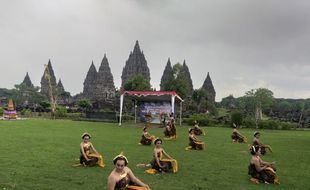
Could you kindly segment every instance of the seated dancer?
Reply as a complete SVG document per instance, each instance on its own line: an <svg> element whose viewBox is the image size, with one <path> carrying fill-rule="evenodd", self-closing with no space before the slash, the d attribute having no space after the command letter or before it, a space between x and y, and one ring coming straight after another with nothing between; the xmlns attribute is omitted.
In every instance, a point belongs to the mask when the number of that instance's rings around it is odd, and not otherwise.
<svg viewBox="0 0 310 190"><path fill-rule="evenodd" d="M196 137L194 133L194 129L192 128L190 129L189 130L189 146L185 148L187 149L185 150L193 150L191 149L198 150L203 150L204 148L204 142Z"/></svg>
<svg viewBox="0 0 310 190"><path fill-rule="evenodd" d="M162 141L161 139L156 139L154 142L155 146L153 154L153 159L151 162L151 166L153 167L145 171L148 173L153 174L157 172L171 172L176 173L178 170L178 165L176 160L174 159L164 151L165 150L161 147Z"/></svg>
<svg viewBox="0 0 310 190"><path fill-rule="evenodd" d="M264 161L260 158L261 152L259 151L261 151L260 147L256 146L251 146L250 150L252 155L251 162L250 160L250 164L248 167L248 174L252 176L251 181L255 183L264 182L262 183L267 183L280 184L276 172L275 173L276 170L274 166L275 164L275 162L273 162L269 163Z"/></svg>
<svg viewBox="0 0 310 190"><path fill-rule="evenodd" d="M174 123L174 119L172 119L172 120L168 122L165 129L164 134L166 138L165 138L166 140L171 139L176 139L176 128Z"/></svg>
<svg viewBox="0 0 310 190"><path fill-rule="evenodd" d="M103 168L105 166L103 160L103 158L94 147L90 141L89 141L91 137L90 134L89 134L85 132L82 136L83 141L80 144L80 164L84 165L85 166L93 166L98 165Z"/></svg>
<svg viewBox="0 0 310 190"><path fill-rule="evenodd" d="M145 184L134 175L131 169L127 167L128 161L126 157L121 153L121 154L117 156L113 159L113 163L115 167L111 173L108 178L108 190L150 190L149 186Z"/></svg>
<svg viewBox="0 0 310 190"><path fill-rule="evenodd" d="M269 150L272 154L272 149L270 145L266 145L261 143L260 140L260 133L256 131L254 134L253 144L251 145L255 146L259 146L261 150L261 154L264 155L266 152L266 148L269 149Z"/></svg>
<svg viewBox="0 0 310 190"><path fill-rule="evenodd" d="M140 141L140 144L145 145L151 145L151 143L155 140L155 136L150 135L147 130L147 126L146 125L143 129L143 132L142 137Z"/></svg>
<svg viewBox="0 0 310 190"><path fill-rule="evenodd" d="M169 121L168 121L165 127L164 134L165 137L170 137L171 131L171 126Z"/></svg>
<svg viewBox="0 0 310 190"><path fill-rule="evenodd" d="M235 123L233 123L233 132L231 136L231 137L233 141L234 142L245 143L247 142L247 138L240 133L237 129L237 127Z"/></svg>
<svg viewBox="0 0 310 190"><path fill-rule="evenodd" d="M204 130L200 128L198 122L196 121L194 121L194 125L193 130L194 128L194 134L197 135L201 135L201 134L205 135L205 134Z"/></svg>

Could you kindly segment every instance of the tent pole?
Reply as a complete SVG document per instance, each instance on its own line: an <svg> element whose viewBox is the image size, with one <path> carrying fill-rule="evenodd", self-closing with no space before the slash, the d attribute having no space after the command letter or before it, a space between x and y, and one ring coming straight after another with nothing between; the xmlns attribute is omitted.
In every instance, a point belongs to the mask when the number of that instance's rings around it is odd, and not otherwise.
<svg viewBox="0 0 310 190"><path fill-rule="evenodd" d="M182 126L182 100L180 103L180 126Z"/></svg>
<svg viewBox="0 0 310 190"><path fill-rule="evenodd" d="M120 97L120 109L119 122L119 126L121 126L122 119L122 115L123 103L124 94L123 93Z"/></svg>
<svg viewBox="0 0 310 190"><path fill-rule="evenodd" d="M175 113L174 114L175 102L175 97L173 94L171 97L171 107L172 111L171 111L174 115Z"/></svg>
<svg viewBox="0 0 310 190"><path fill-rule="evenodd" d="M136 114L137 116L136 112L137 104L136 103L136 99L134 105L135 117L135 123L137 123L136 120Z"/></svg>

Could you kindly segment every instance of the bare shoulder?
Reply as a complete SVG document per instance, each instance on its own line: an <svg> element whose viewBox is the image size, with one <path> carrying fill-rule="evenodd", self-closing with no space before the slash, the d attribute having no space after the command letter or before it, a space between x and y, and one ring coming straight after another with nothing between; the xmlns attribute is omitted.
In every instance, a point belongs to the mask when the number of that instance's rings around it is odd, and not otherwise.
<svg viewBox="0 0 310 190"><path fill-rule="evenodd" d="M110 174L108 178L109 181L112 182L116 181L116 175L114 173L114 169Z"/></svg>
<svg viewBox="0 0 310 190"><path fill-rule="evenodd" d="M128 173L128 172L132 172L130 168L126 166L125 168L124 166L124 171Z"/></svg>
<svg viewBox="0 0 310 190"><path fill-rule="evenodd" d="M251 162L251 163L256 164L254 163L259 163L259 158L255 157L252 157Z"/></svg>

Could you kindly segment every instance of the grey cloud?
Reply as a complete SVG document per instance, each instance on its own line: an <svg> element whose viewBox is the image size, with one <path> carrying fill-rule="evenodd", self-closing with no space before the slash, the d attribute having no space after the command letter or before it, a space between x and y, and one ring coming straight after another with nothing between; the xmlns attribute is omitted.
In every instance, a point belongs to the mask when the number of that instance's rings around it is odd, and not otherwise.
<svg viewBox="0 0 310 190"><path fill-rule="evenodd" d="M309 97L309 83L310 39L309 35L310 23L309 1L302 0L298 1L275 0L267 1L253 1L243 0L239 1L223 0L216 1L198 0L194 1L180 0L159 1L145 0L131 0L127 1L115 0L69 0L41 1L29 0L19 1L1 1L0 12L0 49L2 53L0 57L0 65L5 67L6 72L0 75L0 87L12 88L14 84L20 83L27 71L35 84L39 85L40 79L43 72L43 66L50 57L57 77L61 78L65 88L74 94L82 91L85 76L92 60L98 68L104 53L107 53L116 86L120 86L120 80L121 72L130 52L133 48L135 40L139 40L141 47L145 54L151 73L151 82L154 87L158 88L161 76L168 58L174 63L186 60L192 75L195 88L199 88L202 84L209 71L218 95L217 100L232 93L239 95L243 95L245 91L265 85L274 89L276 95L282 97Z"/></svg>

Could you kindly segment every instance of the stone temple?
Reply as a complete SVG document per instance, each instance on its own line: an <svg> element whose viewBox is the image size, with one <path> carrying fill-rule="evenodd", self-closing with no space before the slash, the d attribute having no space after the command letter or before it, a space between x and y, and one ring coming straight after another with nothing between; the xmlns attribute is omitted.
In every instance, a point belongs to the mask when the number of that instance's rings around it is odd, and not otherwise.
<svg viewBox="0 0 310 190"><path fill-rule="evenodd" d="M214 103L215 101L216 94L212 81L210 77L209 73L208 71L207 76L201 88L207 91L208 95L208 101L209 101Z"/></svg>
<svg viewBox="0 0 310 190"><path fill-rule="evenodd" d="M25 77L24 78L23 82L20 84L23 85L28 88L34 88L34 86L29 76L28 72L27 72Z"/></svg>
<svg viewBox="0 0 310 190"><path fill-rule="evenodd" d="M108 60L105 53L102 61L98 71L98 73L95 66L93 62L92 63L89 69L86 77L84 81L83 96L84 97L91 100L110 100L114 98L115 96L115 89L113 76L110 69Z"/></svg>
<svg viewBox="0 0 310 190"><path fill-rule="evenodd" d="M46 76L48 73L50 76L50 82L53 89L55 89L57 84L56 82L56 78L52 67L51 61L49 59L47 67L45 69L42 77L41 78L41 95L42 93L45 97L49 97L49 84L48 80Z"/></svg>
<svg viewBox="0 0 310 190"><path fill-rule="evenodd" d="M122 77L122 87L124 86L125 82L134 76L139 74L143 76L144 78L150 82L150 73L144 54L141 50L139 46L139 42L137 40L132 53L131 51L128 59L129 60L127 60L124 68L123 69L121 79Z"/></svg>
<svg viewBox="0 0 310 190"><path fill-rule="evenodd" d="M50 60L49 59L47 67L45 69L42 77L41 78L41 91L40 91L43 96L49 100L50 96L50 90L48 78L45 76L49 75L50 77L50 81L51 87L53 91L54 96L56 95L57 102L61 104L65 104L68 103L70 95L70 93L66 92L63 85L61 81L61 79L60 78L57 84L56 79L52 65Z"/></svg>

